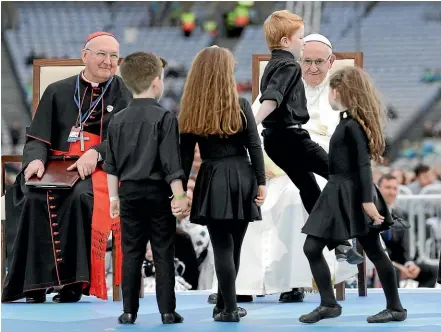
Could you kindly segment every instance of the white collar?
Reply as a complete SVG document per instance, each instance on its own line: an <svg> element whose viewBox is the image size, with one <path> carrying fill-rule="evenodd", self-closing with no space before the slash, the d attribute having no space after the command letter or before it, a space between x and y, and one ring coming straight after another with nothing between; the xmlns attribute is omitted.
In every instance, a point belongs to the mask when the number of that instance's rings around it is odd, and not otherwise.
<svg viewBox="0 0 441 332"><path fill-rule="evenodd" d="M84 70L83 72L82 70L81 75L84 80L92 85L92 87L98 87L99 85L99 83L93 82L92 82L85 77L84 74Z"/></svg>

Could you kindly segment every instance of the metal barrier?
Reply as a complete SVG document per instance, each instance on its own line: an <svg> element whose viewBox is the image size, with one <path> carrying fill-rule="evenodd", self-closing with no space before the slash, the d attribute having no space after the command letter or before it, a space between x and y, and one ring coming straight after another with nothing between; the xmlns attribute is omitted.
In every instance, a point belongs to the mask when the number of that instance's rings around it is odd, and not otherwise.
<svg viewBox="0 0 441 332"><path fill-rule="evenodd" d="M436 233L436 228L426 226L429 218L438 218L437 225L441 228L441 194L435 194L433 195L398 195L396 205L398 208L402 209L408 213L408 220L411 226L409 237L409 254L413 259L418 249L419 259L428 261L438 259L440 252L440 242ZM427 234L428 228L430 235Z"/></svg>

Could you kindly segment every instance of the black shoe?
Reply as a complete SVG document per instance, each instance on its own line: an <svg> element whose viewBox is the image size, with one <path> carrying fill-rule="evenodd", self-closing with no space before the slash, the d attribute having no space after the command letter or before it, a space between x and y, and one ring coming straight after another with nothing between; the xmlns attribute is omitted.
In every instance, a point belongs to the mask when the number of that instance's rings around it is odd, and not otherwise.
<svg viewBox="0 0 441 332"><path fill-rule="evenodd" d="M385 323L395 321L402 321L406 320L407 316L407 310L401 311L397 311L386 309L375 315L367 317L367 322L370 323Z"/></svg>
<svg viewBox="0 0 441 332"><path fill-rule="evenodd" d="M44 289L42 290L38 290L34 291L26 292L26 303L34 304L41 303L45 303L46 301L46 290Z"/></svg>
<svg viewBox="0 0 441 332"><path fill-rule="evenodd" d="M82 294L80 291L76 291L68 289L66 290L63 288L58 294L53 297L52 301L56 303L74 303L80 301Z"/></svg>
<svg viewBox="0 0 441 332"><path fill-rule="evenodd" d="M119 324L134 324L137 318L137 314L135 312L134 314L130 313L124 313L120 315L118 319Z"/></svg>
<svg viewBox="0 0 441 332"><path fill-rule="evenodd" d="M286 303L294 303L303 302L305 295L303 289L299 289L295 288L290 292L281 293L279 300L279 302Z"/></svg>
<svg viewBox="0 0 441 332"><path fill-rule="evenodd" d="M236 300L238 303L242 303L253 302L253 296L249 295L238 295L236 296Z"/></svg>
<svg viewBox="0 0 441 332"><path fill-rule="evenodd" d="M222 311L214 316L214 321L223 322L240 322L240 316L238 311L237 310L231 313L227 313L223 311Z"/></svg>
<svg viewBox="0 0 441 332"><path fill-rule="evenodd" d="M208 303L212 304L216 304L217 302L217 293L213 293L209 295L208 299Z"/></svg>
<svg viewBox="0 0 441 332"><path fill-rule="evenodd" d="M242 307L238 307L237 310L241 318L246 316L247 315L247 311L243 308ZM213 318L218 314L222 312L222 309L221 309L216 306L213 309Z"/></svg>
<svg viewBox="0 0 441 332"><path fill-rule="evenodd" d="M177 313L175 312L171 313L169 313L161 314L162 322L164 324L169 324L182 323L184 320L184 318Z"/></svg>
<svg viewBox="0 0 441 332"><path fill-rule="evenodd" d="M320 306L318 307L310 313L305 315L302 315L299 319L300 322L305 323L312 324L310 323L315 323L323 319L334 318L338 317L341 315L342 309L340 305L336 305L335 307L330 307Z"/></svg>
<svg viewBox="0 0 441 332"><path fill-rule="evenodd" d="M357 265L363 263L364 259L363 256L358 253L356 249L350 246L340 245L335 248L335 254L338 262L346 261L350 264Z"/></svg>

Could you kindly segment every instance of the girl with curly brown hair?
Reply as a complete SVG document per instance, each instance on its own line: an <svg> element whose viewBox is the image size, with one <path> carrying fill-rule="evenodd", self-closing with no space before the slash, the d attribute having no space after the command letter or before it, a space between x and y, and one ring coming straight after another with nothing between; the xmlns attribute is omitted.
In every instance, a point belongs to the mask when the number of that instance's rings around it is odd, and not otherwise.
<svg viewBox="0 0 441 332"><path fill-rule="evenodd" d="M380 160L385 148L383 129L385 122L385 110L378 92L367 74L362 69L355 67L346 67L333 74L330 79L329 101L332 108L340 113L340 121L330 141L329 164L329 180L302 230L307 236L304 246L304 252L307 257L321 297L320 306L310 313L299 317L302 323L314 323L326 318L334 318L341 315L342 308L336 301L331 283L331 276L322 252L326 245L332 251L341 240L356 238L360 242L367 256L373 263L377 271L386 297L387 309L367 318L368 323L381 323L393 321L404 321L407 317L407 311L402 307L398 292L394 267L380 244L379 234L391 226L393 221L385 202L372 180L371 159Z"/></svg>

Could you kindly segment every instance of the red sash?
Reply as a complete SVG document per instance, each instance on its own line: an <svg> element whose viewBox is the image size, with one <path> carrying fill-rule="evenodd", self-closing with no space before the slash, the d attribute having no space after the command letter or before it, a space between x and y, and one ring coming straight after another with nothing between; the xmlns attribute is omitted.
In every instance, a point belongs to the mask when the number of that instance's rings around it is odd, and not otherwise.
<svg viewBox="0 0 441 332"><path fill-rule="evenodd" d="M120 218L114 219L110 218L110 205L107 182L107 175L98 164L91 176L93 188L93 196L92 229L91 262L90 289L90 294L102 299L108 300L105 273L105 258L107 242L111 230L116 248L115 256L116 266L113 266L114 276L114 282L117 286L121 284L122 270L122 260L121 237ZM89 140L84 141L84 153L80 148L80 141L70 143L69 152L52 151L52 155L78 156L82 156L87 150L96 145L101 143L100 136L84 132L84 137L88 137Z"/></svg>

